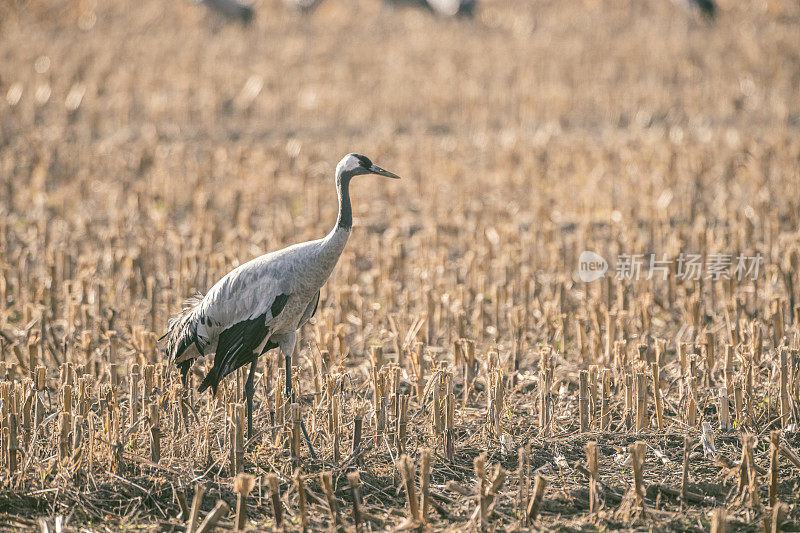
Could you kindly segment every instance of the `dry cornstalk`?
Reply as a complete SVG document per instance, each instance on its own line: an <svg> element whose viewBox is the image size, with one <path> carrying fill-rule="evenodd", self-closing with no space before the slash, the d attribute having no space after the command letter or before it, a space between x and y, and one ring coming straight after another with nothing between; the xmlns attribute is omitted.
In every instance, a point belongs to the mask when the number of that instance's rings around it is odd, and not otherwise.
<svg viewBox="0 0 800 533"><path fill-rule="evenodd" d="M736 429L741 431L744 426L743 403L743 397L742 384L741 379L736 379L734 383L734 403L736 419Z"/></svg>
<svg viewBox="0 0 800 533"><path fill-rule="evenodd" d="M155 463L159 463L161 456L161 437L160 418L159 407L157 403L151 403L148 407L151 438L151 460Z"/></svg>
<svg viewBox="0 0 800 533"><path fill-rule="evenodd" d="M267 475L267 482L269 489L275 523L276 527L281 528L282 526L282 522L283 512L278 479L276 475L272 473Z"/></svg>
<svg viewBox="0 0 800 533"><path fill-rule="evenodd" d="M291 435L291 440L290 449L292 458L298 460L301 455L301 441L302 435L301 422L300 405L297 403L292 403L290 407Z"/></svg>
<svg viewBox="0 0 800 533"><path fill-rule="evenodd" d="M186 533L194 533L198 524L200 509L202 505L202 500L206 490L205 486L201 485L197 485L195 491L190 512L186 524Z"/></svg>
<svg viewBox="0 0 800 533"><path fill-rule="evenodd" d="M432 416L433 417L432 426L434 435L438 438L442 438L444 427L444 402L442 395L444 387L445 375L446 375L444 370L437 370L431 378L433 381L433 393Z"/></svg>
<svg viewBox="0 0 800 533"><path fill-rule="evenodd" d="M362 521L361 512L361 505L360 488L361 484L360 479L360 474L357 472L350 472L347 476L348 482L350 486L353 499L353 517L356 533L360 532L360 526Z"/></svg>
<svg viewBox="0 0 800 533"><path fill-rule="evenodd" d="M74 416L72 432L72 463L78 463L83 460L84 424L84 417L79 414ZM78 464L78 468L80 468L81 464Z"/></svg>
<svg viewBox="0 0 800 533"><path fill-rule="evenodd" d="M445 456L449 462L453 462L455 453L454 422L455 394L449 391L445 398L445 413L444 448Z"/></svg>
<svg viewBox="0 0 800 533"><path fill-rule="evenodd" d="M360 446L362 438L362 428L364 412L364 405L359 404L355 412L354 417L353 432L350 456L356 458L357 458L360 450Z"/></svg>
<svg viewBox="0 0 800 533"><path fill-rule="evenodd" d="M783 525L788 511L786 505L782 503L778 503L774 506L773 510L770 529L771 533L781 533L783 530Z"/></svg>
<svg viewBox="0 0 800 533"><path fill-rule="evenodd" d="M530 500L527 509L527 521L529 524L535 521L541 504L547 483L546 479L542 476L537 474L534 484L534 493Z"/></svg>
<svg viewBox="0 0 800 533"><path fill-rule="evenodd" d="M716 508L712 513L711 529L711 533L725 533L727 520L726 515L726 508Z"/></svg>
<svg viewBox="0 0 800 533"><path fill-rule="evenodd" d="M629 451L631 458L631 464L634 482L634 492L637 506L643 509L644 507L644 499L645 491L643 481L643 470L645 443L638 440L637 442L629 446Z"/></svg>
<svg viewBox="0 0 800 533"><path fill-rule="evenodd" d="M370 360L377 375L382 370L384 363L384 356L382 347L377 345L370 346Z"/></svg>
<svg viewBox="0 0 800 533"><path fill-rule="evenodd" d="M432 454L429 449L426 449L421 452L420 479L420 489L421 493L420 498L421 518L423 522L427 522L427 516L430 505L431 498L430 493L430 480L431 458Z"/></svg>
<svg viewBox="0 0 800 533"><path fill-rule="evenodd" d="M298 508L300 516L301 531L305 531L308 525L307 523L306 494L304 478L299 468L295 470L293 477L298 495Z"/></svg>
<svg viewBox="0 0 800 533"><path fill-rule="evenodd" d="M461 344L463 357L464 371L463 403L465 406L468 402L470 393L475 377L475 366L476 362L475 353L475 341L470 339L461 339Z"/></svg>
<svg viewBox="0 0 800 533"><path fill-rule="evenodd" d="M490 434L495 436L495 438L499 438L503 435L502 422L502 416L505 399L505 394L503 382L502 372L498 366L494 366L489 372L488 377L487 412L487 418Z"/></svg>
<svg viewBox="0 0 800 533"><path fill-rule="evenodd" d="M59 415L59 462L63 464L71 457L71 451L70 447L71 441L70 435L72 427L72 416L67 412L61 412Z"/></svg>
<svg viewBox="0 0 800 533"><path fill-rule="evenodd" d="M484 453L474 459L474 468L476 476L477 502L476 510L479 520L479 527L481 531L485 530L488 524L488 500L486 496L488 489L488 482L486 474L486 454Z"/></svg>
<svg viewBox="0 0 800 533"><path fill-rule="evenodd" d="M646 378L646 374L642 373L636 373L635 378L636 400L636 431L641 432L649 426L648 403L647 387Z"/></svg>
<svg viewBox="0 0 800 533"><path fill-rule="evenodd" d="M661 432L664 428L663 411L663 401L661 392L660 377L660 367L657 361L651 364L652 377L653 381L653 390L654 402L656 410L656 416L658 428Z"/></svg>
<svg viewBox="0 0 800 533"><path fill-rule="evenodd" d="M551 411L552 403L550 396L550 389L552 385L552 369L539 372L539 418L540 430L543 436L550 436L552 427L552 415Z"/></svg>
<svg viewBox="0 0 800 533"><path fill-rule="evenodd" d="M625 429L631 429L635 421L635 402L634 397L635 393L634 388L634 377L630 372L626 372L624 376L624 407Z"/></svg>
<svg viewBox="0 0 800 533"><path fill-rule="evenodd" d="M8 444L8 473L9 477L13 477L17 471L17 453L19 449L17 433L17 419L15 413L9 413L7 418Z"/></svg>
<svg viewBox="0 0 800 533"><path fill-rule="evenodd" d="M587 468L590 474L589 485L589 509L590 513L594 513L598 511L599 499L597 492L597 482L599 481L598 458L597 442L591 441L584 446L584 450L587 458Z"/></svg>
<svg viewBox="0 0 800 533"><path fill-rule="evenodd" d="M599 425L599 421L597 416L599 404L598 403L598 387L599 369L597 365L591 365L589 368L589 412L588 416L590 427L598 429Z"/></svg>
<svg viewBox="0 0 800 533"><path fill-rule="evenodd" d="M589 407L588 374L587 370L582 370L579 375L579 414L580 432L585 433L589 427L589 418L588 413Z"/></svg>
<svg viewBox="0 0 800 533"><path fill-rule="evenodd" d="M234 491L237 495L236 513L235 524L234 526L236 530L241 531L245 529L248 520L247 505L247 499L248 495L253 488L255 483L254 476L247 474L241 473L236 476L234 483ZM276 517L276 525L278 521Z"/></svg>
<svg viewBox="0 0 800 533"><path fill-rule="evenodd" d="M244 424L243 420L244 416L244 406L241 404L229 404L231 449L230 447L230 472L234 475L243 471L244 457Z"/></svg>
<svg viewBox="0 0 800 533"><path fill-rule="evenodd" d="M689 463L691 450L693 445L692 440L689 436L684 436L683 456L682 479L681 489L682 501L685 505L688 502L687 497L689 490Z"/></svg>
<svg viewBox="0 0 800 533"><path fill-rule="evenodd" d="M34 380L34 387L36 391L35 398L35 403L34 426L37 431L44 418L44 412L45 408L42 397L45 387L46 370L45 367L40 366L35 369L33 380Z"/></svg>
<svg viewBox="0 0 800 533"><path fill-rule="evenodd" d="M396 447L399 454L405 454L406 446L408 419L408 409L409 397L405 394L399 395L399 410L397 420Z"/></svg>
<svg viewBox="0 0 800 533"><path fill-rule="evenodd" d="M601 372L601 387L602 391L601 410L601 425L603 430L606 430L610 429L611 422L610 401L611 392L610 389L610 377L607 369L603 369Z"/></svg>
<svg viewBox="0 0 800 533"><path fill-rule="evenodd" d="M182 490L176 490L175 492L178 503L180 509L180 513L177 518L181 521L186 522L190 515L190 511L186 499L185 495Z"/></svg>
<svg viewBox="0 0 800 533"><path fill-rule="evenodd" d="M331 519L332 529L335 529L340 532L344 531L339 510L339 506L334 493L332 477L331 472L327 471L321 474L321 481L326 498Z"/></svg>
<svg viewBox="0 0 800 533"><path fill-rule="evenodd" d="M517 500L517 515L520 520L523 527L527 526L527 516L526 509L529 492L528 453L526 447L520 447L518 451L518 461L517 484L518 489Z"/></svg>
<svg viewBox="0 0 800 533"><path fill-rule="evenodd" d="M402 454L398 461L397 466L403 479L409 512L409 518L417 524L421 524L422 522L419 505L419 501L416 495L415 478L415 468L412 460L406 454Z"/></svg>
<svg viewBox="0 0 800 533"><path fill-rule="evenodd" d="M760 492L757 477L758 473L755 466L753 450L754 436L747 434L741 436L742 444L742 455L739 467L739 490L741 495L744 496L744 490L746 489L750 496L750 505L753 510L759 511L761 507L760 500Z"/></svg>
<svg viewBox="0 0 800 533"><path fill-rule="evenodd" d="M423 392L426 384L425 375L425 369L424 346L422 342L416 342L413 347L411 360L413 373L415 378L415 389L417 400L421 405L423 401Z"/></svg>
<svg viewBox="0 0 800 533"><path fill-rule="evenodd" d="M334 457L334 463L339 464L341 459L340 452L340 408L339 404L340 398L340 394L334 394L331 399L329 413L329 431L332 441Z"/></svg>
<svg viewBox="0 0 800 533"><path fill-rule="evenodd" d="M729 400L726 387L723 386L718 389L719 412L718 410L720 427L724 431L728 431L730 428Z"/></svg>
<svg viewBox="0 0 800 533"><path fill-rule="evenodd" d="M790 448L787 444L781 443L779 446L779 452L785 457L800 471L800 458L794 450Z"/></svg>
<svg viewBox="0 0 800 533"><path fill-rule="evenodd" d="M776 430L770 432L770 456L769 479L769 504L772 508L776 505L778 494L778 456L780 444L780 431Z"/></svg>
<svg viewBox="0 0 800 533"><path fill-rule="evenodd" d="M734 347L730 344L725 344L725 360L724 371L726 392L729 397L733 395L734 378L735 374L734 363Z"/></svg>
<svg viewBox="0 0 800 533"><path fill-rule="evenodd" d="M224 501L220 500L212 510L206 517L197 529L195 533L208 533L213 531L218 521L229 512L229 507Z"/></svg>
<svg viewBox="0 0 800 533"><path fill-rule="evenodd" d="M788 424L791 413L789 400L788 381L788 370L787 366L788 352L788 348L782 348L780 352L780 397L781 427L785 429Z"/></svg>

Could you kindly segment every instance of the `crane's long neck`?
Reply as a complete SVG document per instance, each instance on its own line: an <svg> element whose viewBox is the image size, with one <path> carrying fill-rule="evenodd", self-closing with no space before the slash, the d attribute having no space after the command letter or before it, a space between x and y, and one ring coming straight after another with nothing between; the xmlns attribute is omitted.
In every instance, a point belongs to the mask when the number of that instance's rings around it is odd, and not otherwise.
<svg viewBox="0 0 800 533"><path fill-rule="evenodd" d="M337 222L334 232L341 229L346 231L349 233L352 227L352 215L351 202L349 192L349 179L336 179L339 208Z"/></svg>
<svg viewBox="0 0 800 533"><path fill-rule="evenodd" d="M324 277L326 279L334 267L346 244L350 234L352 226L352 214L350 197L349 192L349 180L337 176L336 183L339 206L336 224L329 234L322 240L320 264L323 265Z"/></svg>

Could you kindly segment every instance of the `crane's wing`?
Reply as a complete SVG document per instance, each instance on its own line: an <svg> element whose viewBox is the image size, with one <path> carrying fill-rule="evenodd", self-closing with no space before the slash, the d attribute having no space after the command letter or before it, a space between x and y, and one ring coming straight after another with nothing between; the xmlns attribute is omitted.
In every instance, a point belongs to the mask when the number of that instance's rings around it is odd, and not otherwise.
<svg viewBox="0 0 800 533"><path fill-rule="evenodd" d="M320 296L320 291L318 290L316 294L304 311L298 324L297 329L299 329L311 318L315 315L318 307Z"/></svg>
<svg viewBox="0 0 800 533"><path fill-rule="evenodd" d="M213 338L217 339L213 366L199 388L200 393L211 386L215 393L218 385L223 378L247 363L252 362L257 350L267 343L272 321L282 312L291 294L292 276L276 276L280 269L268 263L255 261L242 265L223 278L209 291L200 306L201 324L198 328L198 337L205 340L200 344L207 346Z"/></svg>

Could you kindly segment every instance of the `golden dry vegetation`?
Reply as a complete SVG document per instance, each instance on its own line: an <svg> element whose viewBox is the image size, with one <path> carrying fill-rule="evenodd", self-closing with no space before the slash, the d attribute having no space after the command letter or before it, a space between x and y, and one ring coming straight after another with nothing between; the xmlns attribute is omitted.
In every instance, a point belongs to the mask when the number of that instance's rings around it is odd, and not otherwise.
<svg viewBox="0 0 800 533"><path fill-rule="evenodd" d="M485 0L473 19L441 19L413 6L387 9L376 0L329 0L304 17L276 0L255 0L256 18L250 26L226 22L191 1L14 0L0 4L0 511L2 528L164 530L224 528L348 529L598 529L749 530L797 528L800 484L800 275L800 9L795 1L721 1L715 23L670 1ZM283 401L279 355L264 357L257 377L256 436L248 441L242 433L242 375L228 377L216 398L195 393L202 367L185 390L154 342L186 297L203 290L238 263L279 247L324 235L336 219L333 167L343 154L358 151L405 178L397 183L364 176L354 186L355 231L295 354L300 395L296 407ZM670 259L668 278L622 275L620 253ZM725 253L733 260L716 281L704 267L697 280L678 269L680 254L699 254L706 267ZM582 250L598 252L612 264L605 278L585 284L576 273ZM759 255L759 270L738 279L737 258ZM716 454L700 443L703 425L714 434ZM303 417L314 453L299 435Z"/></svg>

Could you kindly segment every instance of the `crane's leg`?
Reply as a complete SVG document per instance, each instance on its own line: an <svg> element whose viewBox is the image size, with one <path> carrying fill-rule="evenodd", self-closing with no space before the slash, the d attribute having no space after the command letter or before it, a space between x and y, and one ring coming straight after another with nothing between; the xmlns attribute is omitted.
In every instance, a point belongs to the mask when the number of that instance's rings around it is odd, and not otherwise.
<svg viewBox="0 0 800 533"><path fill-rule="evenodd" d="M257 356L254 355L250 368L247 380L244 388L246 404L248 429L248 439L251 439L253 435L252 423L253 419L253 398L255 389L254 384L254 379L257 362Z"/></svg>
<svg viewBox="0 0 800 533"><path fill-rule="evenodd" d="M285 398L290 404L294 402L292 386L292 355L294 351L297 336L295 332L290 332L279 345L285 359Z"/></svg>
<svg viewBox="0 0 800 533"><path fill-rule="evenodd" d="M284 355L286 368L285 374L286 378L285 389L285 401L294 403L292 384L292 356L296 342L297 337L296 332L291 332L280 344L281 351ZM311 456L313 460L317 460L316 454L302 418L300 422L302 433Z"/></svg>
<svg viewBox="0 0 800 533"><path fill-rule="evenodd" d="M291 354L284 354L285 360L285 398L290 404L294 402L292 386L292 358Z"/></svg>

